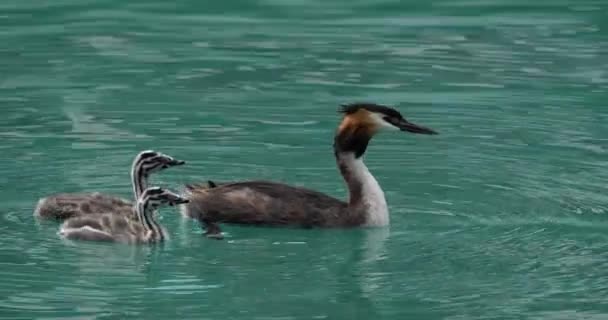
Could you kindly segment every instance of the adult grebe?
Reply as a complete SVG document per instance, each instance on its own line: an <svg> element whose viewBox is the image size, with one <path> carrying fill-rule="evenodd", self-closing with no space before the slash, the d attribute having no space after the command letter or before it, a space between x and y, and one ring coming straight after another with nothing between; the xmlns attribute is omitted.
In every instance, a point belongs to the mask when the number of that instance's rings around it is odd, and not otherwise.
<svg viewBox="0 0 608 320"><path fill-rule="evenodd" d="M134 244L161 242L167 238L167 233L158 223L155 219L154 215L157 208L166 205L172 206L188 202L188 200L168 190L157 187L150 187L143 191L136 204L136 211L138 219L132 219L125 215L114 212L102 213L94 215L78 216L68 219L62 224L59 233L64 238L75 240L100 241L120 242Z"/></svg>
<svg viewBox="0 0 608 320"><path fill-rule="evenodd" d="M110 211L129 215L135 218L134 209L134 202L111 195L95 192L90 193L64 193L52 195L39 200L34 211L34 216L42 218L61 220L77 216L107 212ZM148 185L148 179L150 174L164 170L164 169L185 164L185 161L177 160L170 156L162 153L151 150L146 150L141 152L134 158L131 169L131 176L133 192L136 202L142 192Z"/></svg>
<svg viewBox="0 0 608 320"><path fill-rule="evenodd" d="M335 134L333 147L337 165L348 187L350 199L346 202L313 190L269 181L251 181L216 183L210 180L207 185L199 184L186 185L186 192L190 201L180 207L183 216L199 220L206 229L206 235L210 237L221 238L221 231L216 223L225 223L272 226L313 227L326 227L384 226L389 223L388 208L383 191L364 163L362 159L371 138L382 129L393 129L420 134L437 134L434 130L417 125L408 121L396 110L387 106L370 103L357 103L342 106L343 118Z"/></svg>

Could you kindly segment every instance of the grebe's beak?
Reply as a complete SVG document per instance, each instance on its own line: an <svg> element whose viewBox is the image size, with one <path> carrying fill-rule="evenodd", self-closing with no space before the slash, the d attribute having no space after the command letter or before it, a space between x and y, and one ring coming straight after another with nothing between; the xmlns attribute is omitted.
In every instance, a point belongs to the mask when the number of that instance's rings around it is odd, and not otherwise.
<svg viewBox="0 0 608 320"><path fill-rule="evenodd" d="M437 132L429 128L418 125L408 121L404 119L402 119L398 122L393 124L397 127L402 131L405 131L418 134L422 134L433 135L438 134Z"/></svg>

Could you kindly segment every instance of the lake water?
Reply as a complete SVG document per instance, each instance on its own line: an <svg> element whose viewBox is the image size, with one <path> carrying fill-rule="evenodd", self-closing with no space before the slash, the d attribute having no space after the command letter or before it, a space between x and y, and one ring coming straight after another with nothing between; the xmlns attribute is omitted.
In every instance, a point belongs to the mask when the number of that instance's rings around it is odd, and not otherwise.
<svg viewBox="0 0 608 320"><path fill-rule="evenodd" d="M6 0L0 4L0 258L0 319L466 319L608 319L608 55L608 3L603 0L524 1L520 0L340 1L175 1L60 0L56 1ZM439 131L437 137L385 132L373 140L364 159L385 191L392 218L389 228L346 230L295 230L225 226L225 241L205 240L196 222L183 220L174 208L163 209L159 218L172 237L164 246L134 246L62 241L56 234L59 224L34 220L32 212L38 198L55 192L102 191L130 198L129 167L134 154L149 147L188 161L188 165L153 176L154 184L179 190L184 182L264 178L304 186L344 199L345 187L336 169L331 148L339 104L363 100L396 106L408 119Z"/></svg>

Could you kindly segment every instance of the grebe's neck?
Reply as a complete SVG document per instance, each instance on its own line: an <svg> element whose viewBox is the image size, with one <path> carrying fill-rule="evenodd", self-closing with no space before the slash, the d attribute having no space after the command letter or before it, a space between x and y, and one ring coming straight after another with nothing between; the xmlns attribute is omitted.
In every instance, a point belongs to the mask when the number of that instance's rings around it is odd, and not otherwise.
<svg viewBox="0 0 608 320"><path fill-rule="evenodd" d="M148 233L151 235L150 239L153 240L163 241L165 237L164 233L161 227L155 219L154 212L155 214L155 209L150 205L148 200L145 196L137 202L137 215L139 220Z"/></svg>
<svg viewBox="0 0 608 320"><path fill-rule="evenodd" d="M143 192L147 187L147 178L148 180L147 174L144 169L144 165L142 161L137 161L132 164L131 174L132 186L136 203Z"/></svg>
<svg viewBox="0 0 608 320"><path fill-rule="evenodd" d="M364 163L362 158L371 137L371 136L355 132L350 134L346 134L344 132L337 134L335 138L334 149L337 165L347 185L349 192L349 199L348 203L349 211L362 212L365 216L365 224L371 226L383 226L389 224L389 216L387 203L382 189L377 181Z"/></svg>

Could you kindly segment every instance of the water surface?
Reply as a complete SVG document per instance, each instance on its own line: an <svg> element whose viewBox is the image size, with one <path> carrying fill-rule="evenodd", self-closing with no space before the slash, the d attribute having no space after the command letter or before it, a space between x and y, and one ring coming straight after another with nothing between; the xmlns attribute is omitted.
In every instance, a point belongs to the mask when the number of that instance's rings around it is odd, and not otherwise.
<svg viewBox="0 0 608 320"><path fill-rule="evenodd" d="M608 53L608 5L601 0L533 2L520 0L342 1L229 1L129 2L113 0L7 1L0 3L0 187L0 284L0 318L5 319L496 319L608 319L608 200L605 187L608 177ZM335 168L331 146L339 104L362 100L397 106L410 120L433 128L441 133L433 137L386 133L376 138L369 147L366 162L383 187L391 210L391 227L371 230L290 230L225 226L227 237L222 242L204 239L196 222L182 221L174 208L161 211L161 220L172 236L164 246L143 247L63 241L57 237L58 223L36 221L31 213L38 198L56 192L99 191L130 197L128 169L133 155L149 147L188 161L188 165L154 176L155 184L177 189L186 181L264 178L305 186L342 198L347 191Z"/></svg>

